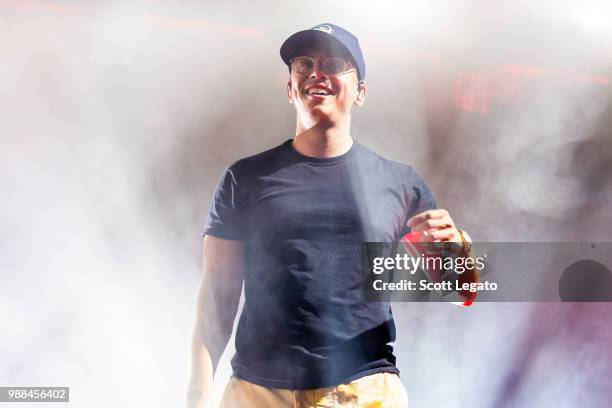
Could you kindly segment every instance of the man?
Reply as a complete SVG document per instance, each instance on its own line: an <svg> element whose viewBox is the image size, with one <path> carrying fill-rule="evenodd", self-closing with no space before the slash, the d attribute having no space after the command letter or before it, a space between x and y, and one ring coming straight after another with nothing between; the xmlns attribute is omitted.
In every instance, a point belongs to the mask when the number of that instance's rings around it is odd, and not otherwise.
<svg viewBox="0 0 612 408"><path fill-rule="evenodd" d="M225 172L217 188L204 232L204 269L193 339L192 377L189 392L189 407L205 407L210 400L213 372L230 336L243 281L245 300L236 335L236 353L232 361L233 374L223 396L221 407L407 407L406 393L399 379L392 344L395 340L395 328L389 303L364 301L361 290L360 243L366 241L395 242L409 229L421 231L428 241L463 241L447 211L440 209L425 182L412 167L387 160L352 139L350 129L352 108L361 106L366 99L365 64L356 36L333 24L323 24L288 37L279 53L291 72L286 88L288 99L296 108L296 136L274 148L232 164Z"/></svg>

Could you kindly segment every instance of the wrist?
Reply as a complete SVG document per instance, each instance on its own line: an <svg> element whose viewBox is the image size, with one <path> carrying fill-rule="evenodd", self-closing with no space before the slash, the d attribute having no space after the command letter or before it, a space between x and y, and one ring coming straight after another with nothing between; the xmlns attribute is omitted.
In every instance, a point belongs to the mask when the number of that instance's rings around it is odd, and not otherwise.
<svg viewBox="0 0 612 408"><path fill-rule="evenodd" d="M461 241L461 251L460 249L461 254L466 255L471 254L472 252L472 240L468 233L465 230L457 228Z"/></svg>
<svg viewBox="0 0 612 408"><path fill-rule="evenodd" d="M200 389L196 388L189 388L187 394L187 404L188 408L208 408L208 402L204 391Z"/></svg>

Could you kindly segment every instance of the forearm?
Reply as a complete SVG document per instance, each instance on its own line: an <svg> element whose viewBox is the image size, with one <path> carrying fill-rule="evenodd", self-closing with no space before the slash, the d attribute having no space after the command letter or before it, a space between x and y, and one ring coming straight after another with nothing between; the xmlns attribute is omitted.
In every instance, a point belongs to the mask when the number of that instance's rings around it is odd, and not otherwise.
<svg viewBox="0 0 612 408"><path fill-rule="evenodd" d="M237 307L237 302L228 302L229 297L222 288L215 288L204 279L198 298L197 316L192 338L192 368L188 394L190 402L189 408L198 408L205 407L210 397L214 374L219 361L231 335L232 326Z"/></svg>
<svg viewBox="0 0 612 408"><path fill-rule="evenodd" d="M188 408L208 408L209 405L213 381L214 369L212 361L208 349L204 343L194 341L192 347L192 365L191 378L188 391Z"/></svg>
<svg viewBox="0 0 612 408"><path fill-rule="evenodd" d="M199 291L196 312L196 318L192 340L192 368L188 394L189 408L205 408L210 403L214 372L230 337L239 303L244 276L244 244L239 241L233 241L207 236L204 240L203 255L203 276Z"/></svg>
<svg viewBox="0 0 612 408"><path fill-rule="evenodd" d="M204 336L205 326L199 319L195 326L192 341L191 376L188 392L188 408L208 408L210 401L214 374L218 361L228 340L219 339L218 344L209 345L205 339L211 336ZM221 350L216 352L210 350Z"/></svg>

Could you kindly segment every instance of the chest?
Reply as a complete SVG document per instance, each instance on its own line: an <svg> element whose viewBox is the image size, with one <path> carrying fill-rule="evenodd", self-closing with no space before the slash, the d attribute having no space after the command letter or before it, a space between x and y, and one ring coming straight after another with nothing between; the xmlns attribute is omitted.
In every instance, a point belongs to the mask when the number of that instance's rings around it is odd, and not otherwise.
<svg viewBox="0 0 612 408"><path fill-rule="evenodd" d="M388 242L397 239L402 230L406 217L406 205L400 186L373 174L365 176L352 173L341 169L308 169L290 174L277 173L260 177L249 195L247 217L248 228L251 238L264 241L277 240L331 240L339 242L346 241L381 241Z"/></svg>

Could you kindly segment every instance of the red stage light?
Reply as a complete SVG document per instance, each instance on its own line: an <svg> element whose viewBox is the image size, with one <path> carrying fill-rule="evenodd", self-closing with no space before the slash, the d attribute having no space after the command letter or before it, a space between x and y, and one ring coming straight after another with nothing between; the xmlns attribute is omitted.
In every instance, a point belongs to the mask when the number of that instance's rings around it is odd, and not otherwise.
<svg viewBox="0 0 612 408"><path fill-rule="evenodd" d="M471 112L476 112L482 114L487 114L489 107L489 78L482 74L460 71L456 74L455 87L455 106L462 111Z"/></svg>

